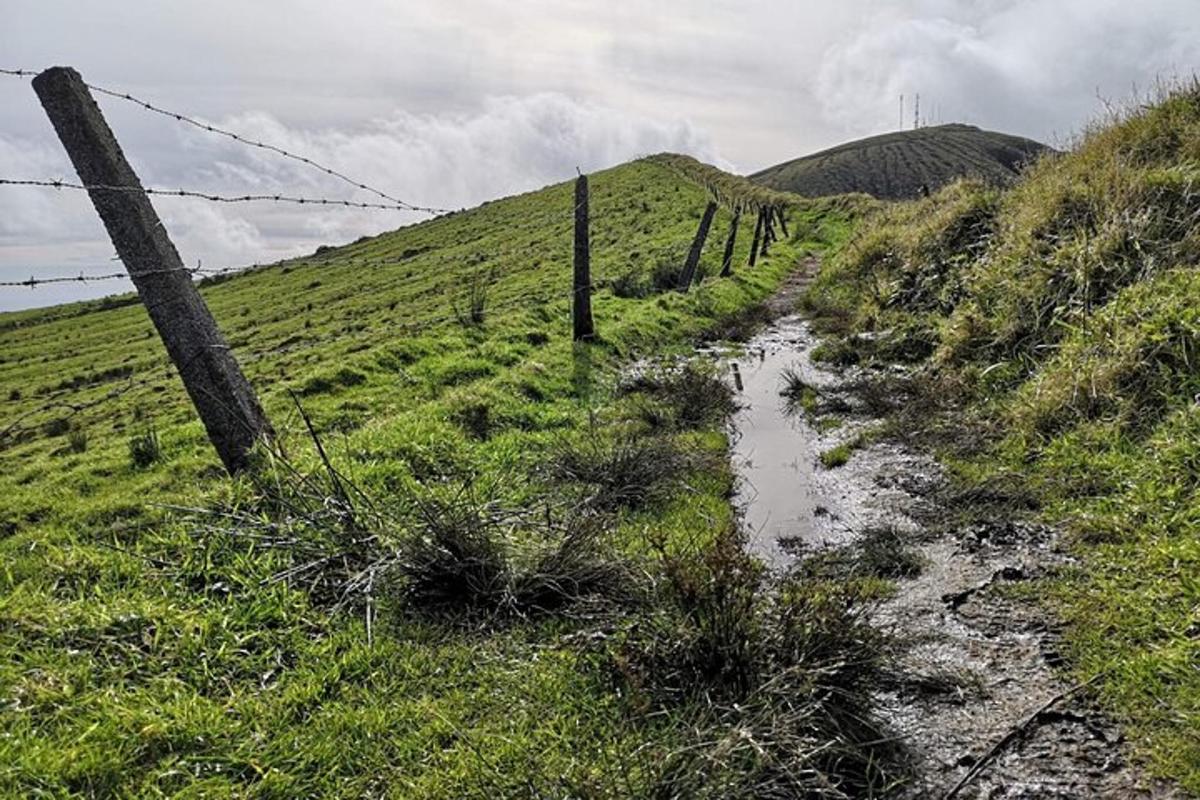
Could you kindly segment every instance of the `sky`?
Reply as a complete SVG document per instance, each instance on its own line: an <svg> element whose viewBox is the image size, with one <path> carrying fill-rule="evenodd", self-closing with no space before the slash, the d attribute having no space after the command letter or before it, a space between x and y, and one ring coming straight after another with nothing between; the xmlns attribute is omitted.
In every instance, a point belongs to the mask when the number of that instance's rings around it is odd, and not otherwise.
<svg viewBox="0 0 1200 800"><path fill-rule="evenodd" d="M3 0L0 67L36 70L58 64L74 66L89 81L298 152L414 204L454 209L536 188L654 152L676 150L742 174L853 139L912 125L913 97L919 92L926 123L965 122L1064 146L1106 107L1200 70L1200 3L1195 0L638 0L224 0L127 0L105 3L57 0ZM308 168L177 123L112 98L100 98L100 106L145 185L229 194L284 193L368 201L375 198ZM394 211L296 208L271 204L219 206L198 200L155 198L155 204L186 264L215 268L271 261L416 222L422 216ZM68 191L0 186L0 280L121 271L103 228L85 195ZM69 179L76 177L26 78L0 76L0 178ZM0 290L0 312L98 296L129 288L125 281Z"/></svg>

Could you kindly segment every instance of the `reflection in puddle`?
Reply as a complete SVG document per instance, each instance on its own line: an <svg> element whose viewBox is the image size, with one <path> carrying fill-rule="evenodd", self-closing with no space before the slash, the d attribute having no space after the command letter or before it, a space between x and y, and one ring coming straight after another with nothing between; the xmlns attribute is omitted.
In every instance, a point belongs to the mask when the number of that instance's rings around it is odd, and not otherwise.
<svg viewBox="0 0 1200 800"><path fill-rule="evenodd" d="M808 383L820 384L823 378L810 367L805 356L812 343L807 327L797 317L781 320L747 344L742 354L728 360L742 409L734 416L735 432L732 443L734 466L740 478L739 501L752 552L774 567L785 567L792 559L779 544L782 537L814 545L838 536L825 514L828 476L819 474L818 459L820 437L801 413L794 413L794 404L781 395L786 370L794 370Z"/></svg>

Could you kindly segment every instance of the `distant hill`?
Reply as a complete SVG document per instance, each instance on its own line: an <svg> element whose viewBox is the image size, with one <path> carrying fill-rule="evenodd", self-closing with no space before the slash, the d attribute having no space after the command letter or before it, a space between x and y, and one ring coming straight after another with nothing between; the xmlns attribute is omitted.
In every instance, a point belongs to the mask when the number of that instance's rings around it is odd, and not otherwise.
<svg viewBox="0 0 1200 800"><path fill-rule="evenodd" d="M973 176L1001 185L1011 182L1022 166L1050 148L1027 138L987 131L966 124L950 124L882 135L852 142L768 168L751 175L750 179L766 187L813 197L860 192L882 199L896 200L917 197L923 185L932 191L960 177Z"/></svg>

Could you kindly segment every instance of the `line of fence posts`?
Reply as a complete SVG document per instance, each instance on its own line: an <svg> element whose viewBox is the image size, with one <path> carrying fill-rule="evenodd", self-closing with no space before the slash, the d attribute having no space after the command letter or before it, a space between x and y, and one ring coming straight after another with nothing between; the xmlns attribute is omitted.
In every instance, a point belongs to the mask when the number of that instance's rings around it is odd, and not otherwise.
<svg viewBox="0 0 1200 800"><path fill-rule="evenodd" d="M226 469L233 475L249 467L252 448L273 436L273 430L257 397L220 332L142 186L80 74L72 68L52 67L33 78L33 87L56 132L89 195L199 415L209 437Z"/></svg>
<svg viewBox="0 0 1200 800"><path fill-rule="evenodd" d="M587 175L580 174L575 183L574 232L573 317L573 341L592 340L595 336L595 332L591 304L590 246L589 223L589 191Z"/></svg>
<svg viewBox="0 0 1200 800"><path fill-rule="evenodd" d="M232 475L248 467L252 448L274 436L272 426L201 297L142 186L80 74L71 68L53 67L34 77L33 86L97 211L172 360L222 462ZM573 334L575 341L595 338L591 293L588 178L581 173L575 183L574 229ZM678 291L687 292L695 279L701 254L718 207L717 200L708 201L678 280ZM782 208L759 205L748 265L754 266L760 253L765 258L773 240L776 214L784 234L788 234ZM723 253L721 276L731 276L734 249L743 206L736 205Z"/></svg>

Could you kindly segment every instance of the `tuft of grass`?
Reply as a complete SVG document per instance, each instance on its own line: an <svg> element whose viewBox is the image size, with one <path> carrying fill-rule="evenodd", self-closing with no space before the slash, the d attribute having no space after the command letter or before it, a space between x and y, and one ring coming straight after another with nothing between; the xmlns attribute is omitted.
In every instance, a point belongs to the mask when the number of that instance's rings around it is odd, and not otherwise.
<svg viewBox="0 0 1200 800"><path fill-rule="evenodd" d="M161 460L163 456L159 434L153 426L147 426L144 430L131 436L128 441L128 449L130 461L135 468L144 469L149 467Z"/></svg>
<svg viewBox="0 0 1200 800"><path fill-rule="evenodd" d="M886 431L886 427L878 426L877 427L861 431L850 439L821 453L818 458L822 466L827 469L834 469L845 465L856 451L874 442Z"/></svg>
<svg viewBox="0 0 1200 800"><path fill-rule="evenodd" d="M810 416L816 414L819 406L820 395L819 391L805 380L799 370L794 367L785 367L780 374L781 385L780 394L785 400L786 409L789 414L796 414L802 412Z"/></svg>
<svg viewBox="0 0 1200 800"><path fill-rule="evenodd" d="M601 517L570 512L558 518L548 509L515 509L477 495L478 488L468 484L457 487L427 491L414 498L412 520L392 551L381 560L387 567L388 585L394 585L408 612L422 615L471 612L497 616L552 613L586 599L604 598L615 602L634 593L633 573L613 546L611 533Z"/></svg>
<svg viewBox="0 0 1200 800"><path fill-rule="evenodd" d="M643 508L674 487L695 461L675 440L667 436L644 436L622 433L609 436L593 431L582 435L560 439L547 457L544 470L552 480L580 485L586 492L584 502L594 508L606 511Z"/></svg>
<svg viewBox="0 0 1200 800"><path fill-rule="evenodd" d="M715 365L694 359L662 367L640 373L634 381L625 385L622 391L631 394L636 392L653 399L654 404L640 403L639 407L644 420L652 428L673 426L682 429L696 429L722 422L737 410L737 402L732 387L717 374Z"/></svg>
<svg viewBox="0 0 1200 800"><path fill-rule="evenodd" d="M86 452L88 445L89 439L87 431L83 429L73 429L68 435L68 448L70 452L78 454Z"/></svg>
<svg viewBox="0 0 1200 800"><path fill-rule="evenodd" d="M887 645L838 583L769 579L760 563L745 554L740 537L732 527L705 545L674 552L660 549L666 567L654 615L626 632L613 656L613 667L632 699L650 713L684 713L681 721L691 732L690 741L666 756L656 783L659 795L682 797L880 796L904 777L903 755L872 711L871 693L879 680Z"/></svg>
<svg viewBox="0 0 1200 800"><path fill-rule="evenodd" d="M488 304L497 275L495 265L485 269L477 269L469 273L465 285L458 296L452 299L451 304L455 316L464 328L477 328L483 326L486 320Z"/></svg>

